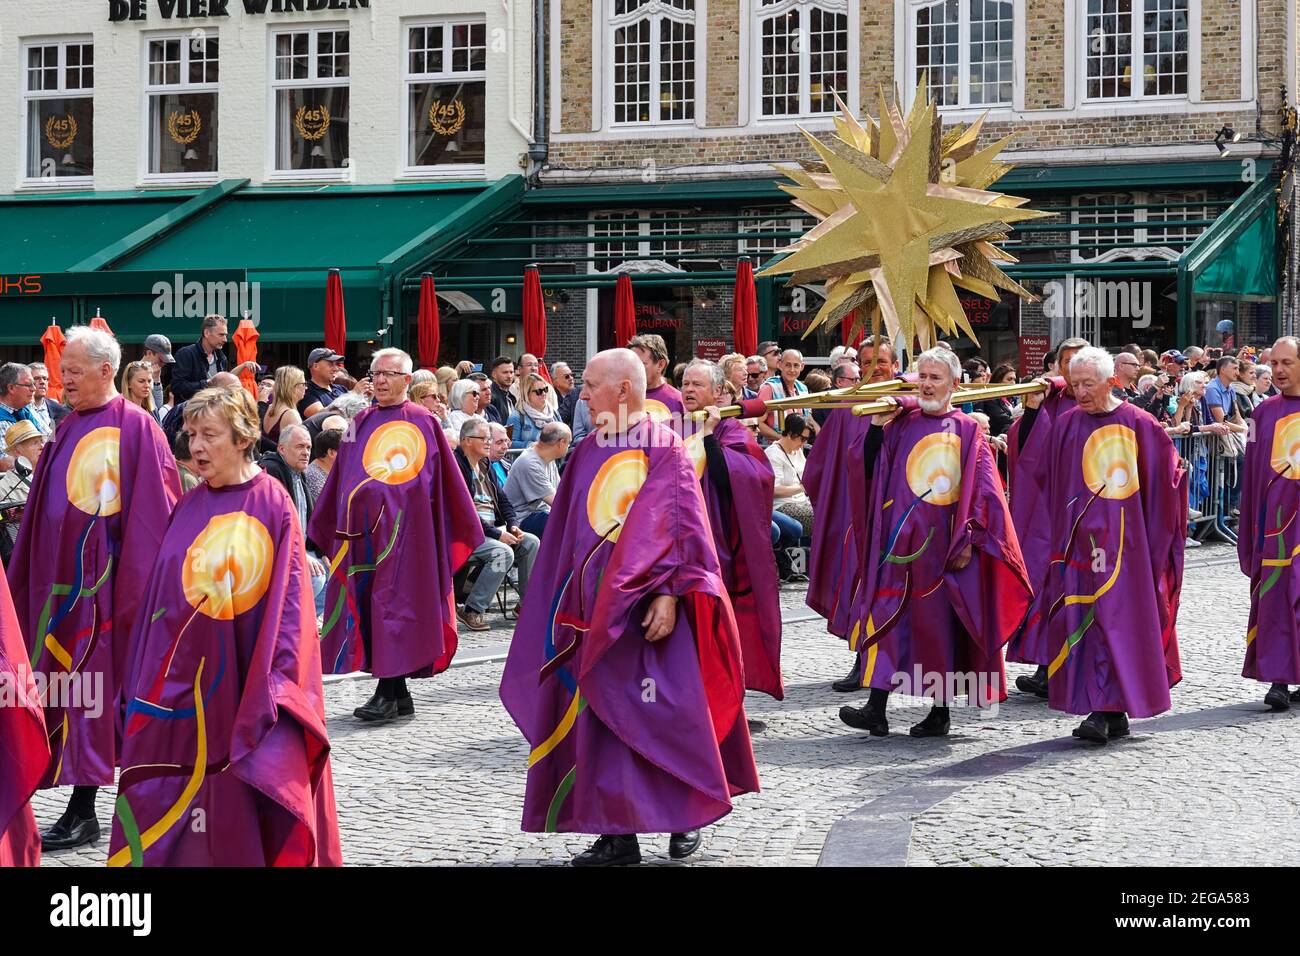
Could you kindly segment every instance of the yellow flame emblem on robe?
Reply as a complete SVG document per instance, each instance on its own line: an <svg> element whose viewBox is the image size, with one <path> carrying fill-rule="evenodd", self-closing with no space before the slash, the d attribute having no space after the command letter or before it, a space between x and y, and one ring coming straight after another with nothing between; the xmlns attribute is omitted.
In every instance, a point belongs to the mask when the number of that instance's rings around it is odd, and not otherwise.
<svg viewBox="0 0 1300 956"><path fill-rule="evenodd" d="M1289 479L1300 480L1300 413L1295 413L1281 418L1275 423L1270 463L1273 469L1279 474Z"/></svg>
<svg viewBox="0 0 1300 956"><path fill-rule="evenodd" d="M376 429L368 439L363 454L363 467L370 476L386 484L399 485L411 480L419 474L424 465L427 455L427 445L422 432L414 425L405 421L393 421L385 424Z"/></svg>
<svg viewBox="0 0 1300 956"><path fill-rule="evenodd" d="M954 433L943 431L929 434L916 443L907 458L905 472L908 483L913 493L934 505L947 505L959 500L961 488L961 437Z"/></svg>
<svg viewBox="0 0 1300 956"><path fill-rule="evenodd" d="M704 443L704 436L702 432L695 431L683 440L683 448L694 469L697 479L703 479L706 466L706 453Z"/></svg>
<svg viewBox="0 0 1300 956"><path fill-rule="evenodd" d="M200 612L214 620L230 620L255 606L267 592L271 575L273 544L268 529L256 518L240 511L214 516L194 540L188 550L182 576L183 591L187 601Z"/></svg>
<svg viewBox="0 0 1300 956"><path fill-rule="evenodd" d="M93 429L79 440L72 454L66 474L66 488L69 501L83 513L105 517L121 511L120 442L120 428L106 426Z"/></svg>
<svg viewBox="0 0 1300 956"><path fill-rule="evenodd" d="M1122 500L1132 496L1140 487L1136 436L1132 429L1124 425L1115 424L1101 427L1094 431L1085 443L1082 455L1082 469L1084 481L1089 490L1104 498Z"/></svg>
<svg viewBox="0 0 1300 956"><path fill-rule="evenodd" d="M629 450L614 454L604 462L593 479L587 498L587 513L590 525L597 534L608 537L609 541L616 541L636 496L648 475L648 459L643 451Z"/></svg>
<svg viewBox="0 0 1300 956"><path fill-rule="evenodd" d="M646 399L644 403L644 410L652 421L659 423L664 423L670 421L673 417L673 413L664 403L654 399Z"/></svg>

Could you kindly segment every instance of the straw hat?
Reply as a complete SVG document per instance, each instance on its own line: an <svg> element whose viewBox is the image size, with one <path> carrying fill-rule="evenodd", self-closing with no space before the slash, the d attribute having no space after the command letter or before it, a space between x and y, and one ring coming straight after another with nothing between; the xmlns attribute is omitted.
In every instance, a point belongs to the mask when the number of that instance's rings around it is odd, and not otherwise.
<svg viewBox="0 0 1300 956"><path fill-rule="evenodd" d="M43 436L41 432L37 426L30 421L24 419L10 426L4 436L6 452L12 454L17 446L30 439Z"/></svg>

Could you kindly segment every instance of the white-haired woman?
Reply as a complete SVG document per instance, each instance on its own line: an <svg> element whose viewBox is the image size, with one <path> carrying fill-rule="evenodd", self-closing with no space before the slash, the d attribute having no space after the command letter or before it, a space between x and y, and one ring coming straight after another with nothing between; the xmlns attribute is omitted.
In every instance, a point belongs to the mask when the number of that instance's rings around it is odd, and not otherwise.
<svg viewBox="0 0 1300 956"><path fill-rule="evenodd" d="M1256 406L1265 399L1279 393L1273 386L1271 366L1263 364L1255 365L1255 389L1258 400Z"/></svg>
<svg viewBox="0 0 1300 956"><path fill-rule="evenodd" d="M461 427L468 418L478 417L478 403L479 384L471 379L460 379L452 385L448 402L449 408L445 430L449 436L455 436L458 445Z"/></svg>

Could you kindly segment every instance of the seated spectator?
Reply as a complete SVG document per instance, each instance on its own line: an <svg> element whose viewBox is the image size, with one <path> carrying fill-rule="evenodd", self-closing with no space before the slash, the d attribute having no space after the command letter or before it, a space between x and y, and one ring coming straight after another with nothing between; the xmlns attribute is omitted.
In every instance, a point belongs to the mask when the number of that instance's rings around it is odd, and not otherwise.
<svg viewBox="0 0 1300 956"><path fill-rule="evenodd" d="M313 505L319 497L329 473L337 457L339 447L345 434L344 427L324 427L312 441L312 460L303 476Z"/></svg>
<svg viewBox="0 0 1300 956"><path fill-rule="evenodd" d="M468 378L475 370L475 363L464 360L458 363L455 370L458 378L463 379Z"/></svg>
<svg viewBox="0 0 1300 956"><path fill-rule="evenodd" d="M408 384L408 389L414 387L415 385L425 383L436 386L437 380L435 372L432 370L424 368L419 368L412 371L411 379Z"/></svg>
<svg viewBox="0 0 1300 956"><path fill-rule="evenodd" d="M479 383L466 379L461 379L452 386L448 402L447 429L450 434L457 436L457 444L461 428L467 419L473 417L480 417L480 388Z"/></svg>
<svg viewBox="0 0 1300 956"><path fill-rule="evenodd" d="M558 420L557 413L549 399L552 390L549 384L537 374L529 373L521 381L521 400L508 417L506 424L512 431L511 448L523 449L534 443L545 425Z"/></svg>
<svg viewBox="0 0 1300 956"><path fill-rule="evenodd" d="M47 439L35 421L22 420L11 426L5 436L5 453L14 459L14 467L0 475L0 558L7 567L17 539L26 502L30 493L32 474Z"/></svg>
<svg viewBox="0 0 1300 956"><path fill-rule="evenodd" d="M511 460L507 454L511 447L511 439L504 425L490 421L490 441L488 455L491 473L499 489L503 489L511 467Z"/></svg>
<svg viewBox="0 0 1300 956"><path fill-rule="evenodd" d="M326 423L332 418L343 418L342 428L346 430L354 417L362 410L370 406L371 399L359 393L349 392L338 397L326 408L302 421L313 440L326 427Z"/></svg>
<svg viewBox="0 0 1300 956"><path fill-rule="evenodd" d="M446 401L450 393L451 388L460 377L457 373L456 369L449 366L442 366L436 370L436 379L439 389L439 395Z"/></svg>
<svg viewBox="0 0 1300 956"><path fill-rule="evenodd" d="M493 381L482 373L474 373L468 378L475 383L479 389L477 414L489 422L503 423L508 417L512 407L507 409L503 418L497 400L497 388ZM502 377L505 377L504 366L500 366Z"/></svg>
<svg viewBox="0 0 1300 956"><path fill-rule="evenodd" d="M571 428L573 419L574 409L581 390L575 386L575 376L568 364L562 361L553 363L551 367L551 374L552 382L558 401L556 408L559 420Z"/></svg>
<svg viewBox="0 0 1300 956"><path fill-rule="evenodd" d="M457 619L472 631L488 630L483 615L511 568L517 566L517 585L521 599L526 592L528 581L539 544L537 537L522 530L507 497L498 487L489 470L490 425L480 418L471 418L464 423L455 457L482 524L485 540L470 556L469 563L481 565L480 573L464 604L457 606Z"/></svg>
<svg viewBox="0 0 1300 956"><path fill-rule="evenodd" d="M410 400L429 410L444 430L448 428L449 409L438 393L438 387L436 381L426 380L411 386L409 393Z"/></svg>
<svg viewBox="0 0 1300 956"><path fill-rule="evenodd" d="M794 412L786 416L780 439L766 447L764 451L775 474L773 511L797 520L800 530L796 537L811 536L813 525L813 509L802 483L805 461L804 448L813 435L804 417Z"/></svg>
<svg viewBox="0 0 1300 956"><path fill-rule="evenodd" d="M518 518L523 531L542 538L556 490L560 479L558 463L568 454L571 440L571 430L561 422L553 422L544 426L536 443L521 454L511 467L503 489Z"/></svg>
<svg viewBox="0 0 1300 956"><path fill-rule="evenodd" d="M177 464L183 494L202 482L190 451L188 433L183 428L172 443L172 449Z"/></svg>

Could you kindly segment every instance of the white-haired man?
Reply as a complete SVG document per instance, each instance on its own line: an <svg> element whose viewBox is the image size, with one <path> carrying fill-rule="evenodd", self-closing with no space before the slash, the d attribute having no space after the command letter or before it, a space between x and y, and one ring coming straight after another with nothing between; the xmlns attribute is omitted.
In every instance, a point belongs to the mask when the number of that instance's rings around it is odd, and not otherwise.
<svg viewBox="0 0 1300 956"><path fill-rule="evenodd" d="M1188 504L1187 479L1171 440L1153 417L1116 397L1111 389L1114 361L1102 348L1086 347L1073 354L1067 370L1077 407L1062 414L1053 425L1053 447L1046 487L1046 512L1040 517L1048 526L1052 562L1039 606L1044 609L1043 627L1051 657L1048 666L1049 705L1054 709L1087 716L1073 735L1099 744L1128 734L1128 716L1151 717L1170 708L1169 688L1181 678L1175 632Z"/></svg>
<svg viewBox="0 0 1300 956"><path fill-rule="evenodd" d="M865 708L842 707L839 714L845 723L879 737L889 733L885 707L891 690L933 698L932 712L909 731L916 737L944 736L950 729L949 707L955 697L967 696L971 704L982 706L1005 698L1005 681L1001 651L1028 605L1030 590L994 457L976 422L950 404L962 370L953 352L937 348L921 353L916 363L918 398L874 419L865 439L865 473L874 475L867 490L866 538L862 554L862 583L851 644L860 656L860 685L872 689Z"/></svg>
<svg viewBox="0 0 1300 956"><path fill-rule="evenodd" d="M51 763L41 786L74 786L67 812L41 836L45 849L63 849L91 842L100 836L94 798L98 787L112 784L118 756L117 720L132 628L139 614L150 612L140 606L169 517L181 490L176 464L164 436L147 412L118 394L114 385L121 360L120 346L109 333L86 326L70 329L61 364L65 395L73 408L43 452L8 571L12 594L35 669L49 688L44 710L51 737Z"/></svg>
<svg viewBox="0 0 1300 956"><path fill-rule="evenodd" d="M572 861L581 867L639 863L638 833L669 832L669 856L681 859L699 848L699 829L731 811L731 797L758 789L743 705L743 683L736 625L723 584L696 474L679 437L645 412L645 366L629 348L599 352L584 369L583 393L598 431L572 453L557 495L503 675L500 697L531 747L522 828L531 832L578 832L602 834L592 847Z"/></svg>
<svg viewBox="0 0 1300 956"><path fill-rule="evenodd" d="M39 429L46 435L52 434L59 421L71 411L70 407L63 404L48 396L50 374L46 365L40 361L29 364L33 379L34 392L29 408Z"/></svg>
<svg viewBox="0 0 1300 956"><path fill-rule="evenodd" d="M315 507L308 535L330 560L322 636L323 665L327 674L367 670L380 680L375 695L353 714L363 721L385 722L414 713L414 704L405 684L405 677L428 677L449 667L457 642L452 577L483 538L471 500L459 476L442 428L426 408L407 399L413 361L404 351L388 347L373 354L370 367L376 404L356 415Z"/></svg>

